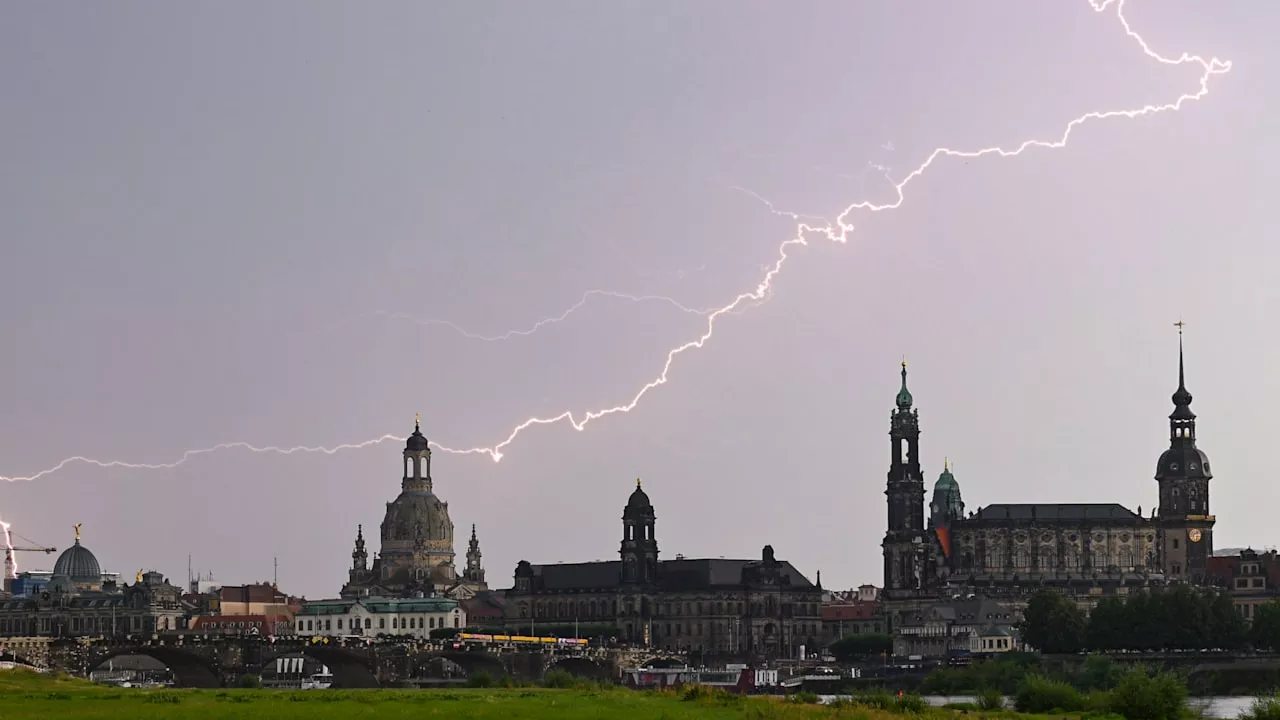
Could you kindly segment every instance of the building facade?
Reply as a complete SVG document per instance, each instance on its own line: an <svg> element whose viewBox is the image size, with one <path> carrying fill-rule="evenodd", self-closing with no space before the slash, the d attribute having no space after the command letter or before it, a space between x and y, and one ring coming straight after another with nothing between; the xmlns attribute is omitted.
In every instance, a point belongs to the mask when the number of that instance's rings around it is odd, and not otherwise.
<svg viewBox="0 0 1280 720"><path fill-rule="evenodd" d="M105 580L96 556L81 544L77 525L75 543L58 557L51 579L35 595L16 595L0 601L0 637L43 638L114 636L150 634L184 628L189 607L181 601L182 589L170 584L160 573L139 571L133 584L118 586L109 573Z"/></svg>
<svg viewBox="0 0 1280 720"><path fill-rule="evenodd" d="M919 420L907 382L907 365L903 361L900 387L890 421L891 459L886 488L888 523L883 543L885 598L893 603L921 607L928 599L979 589L984 595L1024 595L1042 587L1056 587L1073 596L1086 598L1112 592L1127 592L1129 587L1176 582L1205 583L1213 544L1214 517L1210 514L1209 497L1210 464L1207 455L1196 444L1196 416L1191 409L1192 395L1187 391L1180 333L1178 386L1172 397L1169 446L1157 461L1158 504L1148 517L1115 503L1075 503L991 504L966 514L960 487L947 462L934 486L926 517L924 480L920 463Z"/></svg>
<svg viewBox="0 0 1280 720"><path fill-rule="evenodd" d="M305 603L295 618L296 632L301 635L338 637L343 636L389 636L429 638L432 630L449 628L460 629L466 626L466 616L458 601L441 597L426 598L366 598L317 601Z"/></svg>
<svg viewBox="0 0 1280 720"><path fill-rule="evenodd" d="M821 632L821 588L809 581L788 562L777 559L771 546L765 546L759 560L660 558L656 534L656 511L638 480L622 514L622 537L617 561L539 565L520 560L514 574L514 587L507 591L504 606L506 626L536 635L538 625L590 624L611 626L619 641L673 650L771 657L794 657L802 644L814 649Z"/></svg>
<svg viewBox="0 0 1280 720"><path fill-rule="evenodd" d="M1021 649L1017 628L1022 616L1015 607L989 599L973 596L941 601L903 615L893 634L894 655L900 657L939 658L963 654L1005 652Z"/></svg>
<svg viewBox="0 0 1280 720"><path fill-rule="evenodd" d="M454 529L447 503L434 493L434 481L431 475L431 451L417 421L403 452L403 474L400 494L387 505L380 531L380 551L370 564L362 526L358 526L348 581L340 592L341 598L351 599L365 597L408 597L442 595L458 598L468 597L486 589L478 541L473 524L465 571L460 574L455 568Z"/></svg>

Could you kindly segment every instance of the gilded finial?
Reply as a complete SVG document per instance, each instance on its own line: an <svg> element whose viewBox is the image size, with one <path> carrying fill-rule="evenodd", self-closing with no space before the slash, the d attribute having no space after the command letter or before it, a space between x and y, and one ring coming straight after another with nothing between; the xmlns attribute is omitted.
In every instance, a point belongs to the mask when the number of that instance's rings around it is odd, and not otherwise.
<svg viewBox="0 0 1280 720"><path fill-rule="evenodd" d="M944 469L949 472L951 469L951 465L949 459L949 457L944 457Z"/></svg>
<svg viewBox="0 0 1280 720"><path fill-rule="evenodd" d="M80 530L82 525L81 523L76 523L73 527L75 535L75 542L79 543L81 539L81 534Z"/></svg>
<svg viewBox="0 0 1280 720"><path fill-rule="evenodd" d="M1174 326L1178 328L1178 332L1180 336L1183 334L1183 329L1186 323L1180 319L1176 323L1175 321Z"/></svg>
<svg viewBox="0 0 1280 720"><path fill-rule="evenodd" d="M904 354L902 358L901 364L902 368L906 369L908 365L908 364Z"/></svg>
<svg viewBox="0 0 1280 720"><path fill-rule="evenodd" d="M637 489L641 489L641 478L637 477L636 481L636 485Z"/></svg>
<svg viewBox="0 0 1280 720"><path fill-rule="evenodd" d="M420 413L415 413L415 430L420 429L420 425L421 419Z"/></svg>
<svg viewBox="0 0 1280 720"><path fill-rule="evenodd" d="M140 568L136 575L135 579L137 583L141 583L143 579L143 570L141 569Z"/></svg>

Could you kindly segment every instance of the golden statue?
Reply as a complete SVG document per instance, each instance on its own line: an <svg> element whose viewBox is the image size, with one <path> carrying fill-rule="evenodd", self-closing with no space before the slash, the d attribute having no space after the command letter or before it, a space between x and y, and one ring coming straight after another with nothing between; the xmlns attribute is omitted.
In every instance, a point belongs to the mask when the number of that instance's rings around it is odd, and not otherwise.
<svg viewBox="0 0 1280 720"><path fill-rule="evenodd" d="M137 573L135 579L137 583L141 583L143 579L143 572L141 568Z"/></svg>
<svg viewBox="0 0 1280 720"><path fill-rule="evenodd" d="M415 413L415 427L418 428L420 427L421 418L420 413Z"/></svg>
<svg viewBox="0 0 1280 720"><path fill-rule="evenodd" d="M80 530L83 523L78 523L73 526L75 537L75 541L78 545L81 539L81 535Z"/></svg>

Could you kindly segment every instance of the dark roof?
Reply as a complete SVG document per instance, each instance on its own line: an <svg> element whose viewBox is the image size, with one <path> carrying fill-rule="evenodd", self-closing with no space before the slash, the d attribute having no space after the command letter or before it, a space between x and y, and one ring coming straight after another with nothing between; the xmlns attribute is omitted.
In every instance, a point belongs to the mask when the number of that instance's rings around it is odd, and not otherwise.
<svg viewBox="0 0 1280 720"><path fill-rule="evenodd" d="M678 559L660 561L659 586L664 591L694 590L718 587L737 587L742 584L744 569L761 561L733 559ZM620 584L620 561L605 561L599 562L532 565L536 589L555 591L604 589L615 588ZM788 562L782 561L778 563L779 573L790 581L787 587L803 589L816 587Z"/></svg>
<svg viewBox="0 0 1280 720"><path fill-rule="evenodd" d="M1119 504L1113 503L1076 503L1072 504L992 504L978 510L971 519L976 520L1028 520L1051 521L1116 520L1141 520L1140 516Z"/></svg>
<svg viewBox="0 0 1280 720"><path fill-rule="evenodd" d="M87 580L100 581L102 574L99 563L93 553L79 543L78 538L73 545L62 552L55 564L53 576L63 576L76 580Z"/></svg>

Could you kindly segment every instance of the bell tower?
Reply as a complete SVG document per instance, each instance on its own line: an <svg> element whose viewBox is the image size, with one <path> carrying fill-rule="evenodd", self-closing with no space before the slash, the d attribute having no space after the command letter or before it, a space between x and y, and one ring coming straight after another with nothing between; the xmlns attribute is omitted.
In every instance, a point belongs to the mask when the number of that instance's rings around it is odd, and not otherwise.
<svg viewBox="0 0 1280 720"><path fill-rule="evenodd" d="M882 545L884 558L884 585L887 594L899 596L923 589L926 581L924 523L925 488L919 461L919 436L918 413L913 407L913 398L907 386L907 361L902 361L901 382L890 424L891 459L885 493L887 497L887 531Z"/></svg>
<svg viewBox="0 0 1280 720"><path fill-rule="evenodd" d="M420 431L420 415L415 415L415 430L406 440L406 446L403 454L404 460L404 476L402 482L402 489L406 491L423 491L430 492L432 488L432 482L430 472L431 453L428 440Z"/></svg>
<svg viewBox="0 0 1280 720"><path fill-rule="evenodd" d="M1159 502L1157 514L1160 565L1167 579L1200 584L1205 580L1207 561L1213 551L1212 537L1215 518L1210 512L1209 495L1209 482L1212 478L1209 458L1205 452L1197 447L1195 413L1191 410L1192 394L1186 389L1183 344L1183 322L1175 323L1179 334L1179 384L1172 397L1174 409L1170 416L1170 447L1159 457L1155 476L1159 489Z"/></svg>
<svg viewBox="0 0 1280 720"><path fill-rule="evenodd" d="M623 536L620 548L622 568L621 582L625 585L650 585L656 583L658 567L658 549L655 533L656 515L653 507L647 495L641 487L641 481L637 478L635 489L629 498L623 514Z"/></svg>

